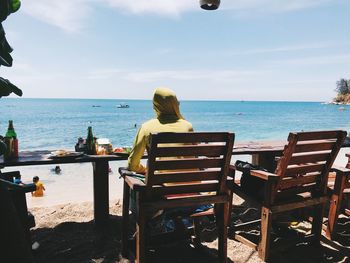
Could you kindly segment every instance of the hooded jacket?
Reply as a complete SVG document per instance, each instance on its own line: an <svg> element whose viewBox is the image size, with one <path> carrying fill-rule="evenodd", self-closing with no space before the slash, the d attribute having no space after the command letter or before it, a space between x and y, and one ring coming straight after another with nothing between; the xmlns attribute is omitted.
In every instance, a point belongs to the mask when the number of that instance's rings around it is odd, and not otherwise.
<svg viewBox="0 0 350 263"><path fill-rule="evenodd" d="M173 91L167 88L157 88L154 93L153 100L153 107L156 114L156 118L143 123L138 132L135 139L132 150L128 159L128 169L140 173L145 173L147 168L140 163L140 162L145 150L149 151L149 141L151 133L170 132L193 132L192 124L184 119L180 112L179 105L176 95Z"/></svg>

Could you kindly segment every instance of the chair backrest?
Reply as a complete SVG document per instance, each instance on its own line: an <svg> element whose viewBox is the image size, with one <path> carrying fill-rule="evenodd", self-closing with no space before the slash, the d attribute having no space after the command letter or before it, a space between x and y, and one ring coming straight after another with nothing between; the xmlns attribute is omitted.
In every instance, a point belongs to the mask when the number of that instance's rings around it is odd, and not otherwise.
<svg viewBox="0 0 350 263"><path fill-rule="evenodd" d="M145 195L151 199L157 199L170 196L185 198L200 193L200 196L227 193L226 183L233 146L234 138L234 134L225 132L193 132L189 133L160 133L151 135L150 147L148 158Z"/></svg>
<svg viewBox="0 0 350 263"><path fill-rule="evenodd" d="M344 140L346 135L346 131L337 130L333 131L324 131L306 132L290 133L288 139L288 143L285 147L282 158L279 161L275 173L280 176L275 189L274 190L274 196L285 197L292 195L308 192L311 192L315 196L321 196L326 194L328 175L330 170Z"/></svg>

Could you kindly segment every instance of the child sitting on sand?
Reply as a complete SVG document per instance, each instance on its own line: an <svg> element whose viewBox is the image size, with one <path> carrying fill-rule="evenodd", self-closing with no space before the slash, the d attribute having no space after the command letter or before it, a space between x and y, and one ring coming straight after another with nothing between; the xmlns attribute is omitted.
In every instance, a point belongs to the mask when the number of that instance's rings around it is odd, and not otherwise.
<svg viewBox="0 0 350 263"><path fill-rule="evenodd" d="M34 176L33 178L33 182L36 186L36 191L32 192L32 196L37 197L42 197L44 194L43 190L44 191L46 190L42 182L39 181L39 177L38 176Z"/></svg>

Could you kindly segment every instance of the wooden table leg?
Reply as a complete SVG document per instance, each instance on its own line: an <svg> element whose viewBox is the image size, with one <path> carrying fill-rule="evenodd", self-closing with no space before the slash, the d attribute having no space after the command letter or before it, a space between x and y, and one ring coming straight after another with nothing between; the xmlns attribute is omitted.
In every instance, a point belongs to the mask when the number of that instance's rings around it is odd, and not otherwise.
<svg viewBox="0 0 350 263"><path fill-rule="evenodd" d="M122 221L122 256L125 258L129 258L128 234L129 232L129 206L130 192L130 188L126 182L124 180L123 195L123 202Z"/></svg>
<svg viewBox="0 0 350 263"><path fill-rule="evenodd" d="M276 155L273 153L261 153L257 154L252 154L252 163L256 165L258 165L266 169L271 172L274 172L276 165L275 159Z"/></svg>
<svg viewBox="0 0 350 263"><path fill-rule="evenodd" d="M104 160L100 160L93 163L93 177L94 199L94 213L95 225L98 227L103 227L108 222L109 212L109 168L108 161Z"/></svg>

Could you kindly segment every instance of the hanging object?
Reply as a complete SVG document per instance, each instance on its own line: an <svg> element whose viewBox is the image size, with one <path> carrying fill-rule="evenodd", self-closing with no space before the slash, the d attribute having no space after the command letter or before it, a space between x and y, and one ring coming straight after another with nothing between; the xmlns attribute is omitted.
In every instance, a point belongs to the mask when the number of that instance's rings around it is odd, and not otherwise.
<svg viewBox="0 0 350 263"><path fill-rule="evenodd" d="M209 10L214 10L218 9L218 8L220 4L220 0L200 0L200 6L202 9Z"/></svg>
<svg viewBox="0 0 350 263"><path fill-rule="evenodd" d="M5 78L0 77L0 98L3 96L7 96L13 93L19 96L22 96L22 90L20 89L9 81L8 79L3 79Z"/></svg>

